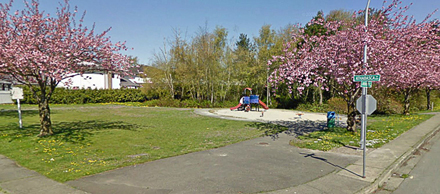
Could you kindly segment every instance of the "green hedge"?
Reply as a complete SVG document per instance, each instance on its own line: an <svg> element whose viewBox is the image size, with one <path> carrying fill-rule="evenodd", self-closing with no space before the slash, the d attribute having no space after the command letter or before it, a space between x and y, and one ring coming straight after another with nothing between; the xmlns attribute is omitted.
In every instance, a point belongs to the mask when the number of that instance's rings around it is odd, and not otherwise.
<svg viewBox="0 0 440 194"><path fill-rule="evenodd" d="M137 89L99 89L101 90L93 89L80 89L76 90L61 88L56 88L54 93L49 103L56 104L75 104L98 103L123 102L143 102L147 100L147 96L141 90ZM37 102L33 95L28 87L23 87L24 95L24 99L20 102L27 104L36 104Z"/></svg>
<svg viewBox="0 0 440 194"><path fill-rule="evenodd" d="M149 100L139 105L141 106L156 107L154 106L161 107L169 107L190 108L229 108L237 105L239 103L237 102L226 101L224 102L217 102L212 104L210 101L201 101L186 99L188 100L168 99L157 99L153 100Z"/></svg>

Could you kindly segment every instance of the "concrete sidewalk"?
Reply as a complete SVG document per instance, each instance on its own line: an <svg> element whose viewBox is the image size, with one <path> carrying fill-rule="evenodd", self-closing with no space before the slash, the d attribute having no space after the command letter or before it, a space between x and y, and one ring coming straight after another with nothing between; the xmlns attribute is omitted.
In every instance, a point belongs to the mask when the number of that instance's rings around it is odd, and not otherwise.
<svg viewBox="0 0 440 194"><path fill-rule="evenodd" d="M299 134L322 128L326 120L326 114L302 113L292 111L271 109L263 113L259 112L251 112L247 113L225 109L208 110L204 109L196 109L195 113L204 115L227 119L267 122L273 122L287 125L293 129L290 134L282 134L275 139L268 137L259 138L216 149L193 153L114 170L68 182L64 184L51 180L33 171L28 170L15 164L16 163L0 155L0 193L22 194L27 193L91 193L95 194L104 193L259 193L264 192L276 194L281 193L370 193L386 180L397 166L440 127L440 113L432 118L408 131L382 147L368 152L366 160L366 178L361 178L363 161L361 156L301 149L288 145L292 133Z"/></svg>
<svg viewBox="0 0 440 194"><path fill-rule="evenodd" d="M411 129L385 145L368 153L366 157L366 168L365 172L366 178L362 178L363 168L363 158L358 159L355 163L328 175L298 186L295 186L280 190L267 192L272 194L295 193L370 193L374 191L388 179L393 171L419 147L440 129L440 113L432 113L435 114L432 118L417 126ZM265 120L258 118L256 113L246 114L248 113L230 113L226 110L221 110L211 111L209 115L204 110L199 110L200 114L228 119L252 121L253 120L258 120L261 122L284 120L298 120L298 117L292 117L292 115L296 115L301 112L296 111L280 110L274 110L279 112L267 117L271 118ZM318 122L325 120L325 115L317 113L303 113L302 118L311 120ZM272 113L273 109L264 114L264 118ZM346 117L342 116L340 120L345 121Z"/></svg>
<svg viewBox="0 0 440 194"><path fill-rule="evenodd" d="M25 168L18 165L12 160L0 155L0 193L11 194L62 194L82 194L87 193L76 189L68 185L57 182L46 177L34 171Z"/></svg>
<svg viewBox="0 0 440 194"><path fill-rule="evenodd" d="M437 113L434 117L415 127L401 135L397 138L383 146L367 154L366 159L366 178L361 177L363 165L363 159L360 159L355 163L336 173L330 174L326 176L299 186L293 187L271 192L271 194L297 193L372 193L390 177L392 172L409 156L426 141L440 129L440 114ZM353 188L353 190L346 192L342 188L349 186Z"/></svg>

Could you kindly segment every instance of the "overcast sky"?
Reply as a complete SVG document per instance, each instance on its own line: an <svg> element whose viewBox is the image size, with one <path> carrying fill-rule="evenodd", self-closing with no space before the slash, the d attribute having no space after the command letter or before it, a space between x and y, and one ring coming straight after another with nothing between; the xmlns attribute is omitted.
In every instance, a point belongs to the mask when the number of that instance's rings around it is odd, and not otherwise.
<svg viewBox="0 0 440 194"><path fill-rule="evenodd" d="M149 64L154 53L163 47L165 39L173 37L173 30L180 30L189 39L202 27L206 25L211 32L217 26L221 26L227 29L229 33L228 38L232 41L236 40L241 32L251 37L257 36L260 28L266 24L270 24L273 29L277 30L289 24L305 24L321 10L326 14L335 9L343 9L349 11L357 11L366 7L367 0L246 0L119 0L70 0L70 4L78 7L80 12L87 11L85 22L90 27L94 22L99 33L112 26L110 34L112 42L127 41L127 46L134 49L127 52L126 54L138 57L143 64ZM413 15L417 21L421 21L430 13L440 7L440 0L416 0L407 15ZM60 0L40 0L42 9L50 13L54 13L55 8ZM370 7L380 9L383 4L383 0L371 0ZM18 10L23 8L23 0L15 0L12 10ZM403 0L403 5L408 5L413 1ZM440 18L440 13L436 12L432 18ZM0 2L9 2L9 0L0 0Z"/></svg>

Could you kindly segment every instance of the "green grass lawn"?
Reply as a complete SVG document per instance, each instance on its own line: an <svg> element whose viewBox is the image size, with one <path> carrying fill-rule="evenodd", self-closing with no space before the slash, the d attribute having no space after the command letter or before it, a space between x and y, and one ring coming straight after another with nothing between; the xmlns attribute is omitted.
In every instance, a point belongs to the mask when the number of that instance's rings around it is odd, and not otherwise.
<svg viewBox="0 0 440 194"><path fill-rule="evenodd" d="M433 115L420 114L408 115L410 116L398 115L389 115L385 116L381 115L377 116L377 115L368 117L366 143L367 147L378 148L399 136L399 135L432 117ZM298 138L291 141L291 145L303 148L314 149L326 151L343 146L359 146L360 133L360 129L355 133L349 132L344 128L335 127L327 130L313 132L302 136L298 136Z"/></svg>
<svg viewBox="0 0 440 194"><path fill-rule="evenodd" d="M16 161L21 165L38 172L52 179L62 182L121 167L208 149L215 148L265 135L273 135L288 130L284 127L268 124L243 122L200 116L194 113L192 109L159 108L155 107L138 107L142 105L130 103L126 106L118 104L57 105L51 105L51 115L55 134L49 137L41 138L36 137L39 131L39 120L37 106L33 105L22 105L23 129L19 129L16 105L0 105L0 153ZM368 120L367 147L379 147L429 118L433 115L414 114L409 116L396 115L384 116L369 116ZM334 128L329 130L313 132L294 139L291 144L299 147L326 151L335 148L348 145L358 146L359 133L347 132L345 128Z"/></svg>
<svg viewBox="0 0 440 194"><path fill-rule="evenodd" d="M252 127L246 122L226 120L200 116L189 109L155 108L115 105L51 105L51 116L55 135L44 138L38 138L39 126L39 120L37 106L27 105L22 106L23 122L23 129L19 129L16 106L10 105L0 105L0 153L16 161L23 166L36 171L52 179L62 182L121 167L188 153L215 148L261 136L263 132Z"/></svg>

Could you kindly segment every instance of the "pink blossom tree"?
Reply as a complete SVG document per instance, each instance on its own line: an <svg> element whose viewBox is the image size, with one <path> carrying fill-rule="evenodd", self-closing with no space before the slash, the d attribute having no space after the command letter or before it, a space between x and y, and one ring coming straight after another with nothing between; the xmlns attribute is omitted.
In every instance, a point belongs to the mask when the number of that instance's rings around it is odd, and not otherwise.
<svg viewBox="0 0 440 194"><path fill-rule="evenodd" d="M359 83L353 82L353 75L376 74L380 69L376 60L370 60L367 66L362 63L363 49L362 49L367 40L369 45L376 45L376 47L371 47L369 50L370 55L379 55L381 51L380 49L385 43L383 39L380 39L382 31L377 29L383 28L381 20L372 20L368 33L365 32L365 26L357 24L355 19L352 20L345 22L337 21L325 22L322 20L313 20L312 23L321 23L327 30L326 35L322 36L308 36L302 33L297 34L293 36L293 41L286 44L285 52L283 56L274 56L273 60L269 62L269 65L275 62L282 63L279 68L274 71L269 79L277 85L281 83L285 83L290 86L296 83L300 85L297 89L300 92L312 84L316 86L322 84L322 89L328 89L330 82L334 90L347 102L348 112L347 129L350 131L355 131L355 118L356 114L355 105L355 97L359 95L360 90ZM298 44L297 48L290 46ZM344 30L337 30L342 28L343 26Z"/></svg>
<svg viewBox="0 0 440 194"><path fill-rule="evenodd" d="M432 56L432 60L430 61L434 63L435 64L431 66L432 68L430 72L430 76L431 77L427 78L427 82L425 88L426 95L427 101L427 110L431 109L432 108L431 99L431 91L435 89L439 89L440 87L440 76L440 54L435 54L435 52ZM432 33L436 33L438 37L433 37L437 40L440 36L440 21L437 20L435 21L430 22L433 23L433 28ZM436 48L437 52L439 51Z"/></svg>
<svg viewBox="0 0 440 194"><path fill-rule="evenodd" d="M422 85L427 80L420 77L435 76L430 70L435 62L428 63L429 59L435 58L433 50L436 46L435 41L427 40L431 37L428 31L434 28L427 29L425 25L407 25L407 20L402 16L407 7L394 12L393 8L398 6L402 2L394 0L389 6L376 13L370 20L367 28L362 24L357 23L353 13L353 20L347 21L336 21L312 20L310 24L321 24L327 29L326 36L309 36L303 33L293 34L293 41L286 44L283 55L274 57L268 64L277 63L282 63L272 74L269 80L275 84L275 91L278 84L285 83L292 89L292 85L298 84L297 90L301 91L312 84L316 86L323 82L323 89L328 89L328 86L332 86L339 96L343 97L347 103L348 111L347 130L355 132L355 99L358 95L360 90L360 84L353 81L354 75L362 75L381 74L384 81L379 83L389 86L398 86L409 89ZM363 46L368 43L367 64L363 64ZM397 75L406 77L405 81L401 83L396 82ZM420 82L414 83L418 78Z"/></svg>
<svg viewBox="0 0 440 194"><path fill-rule="evenodd" d="M122 75L129 73L128 69L131 65L128 57L117 52L126 49L125 43L112 44L110 40L106 35L109 29L99 34L95 34L94 27L90 29L82 25L85 12L77 22L77 8L71 11L67 0L57 9L56 16L52 16L39 9L39 0L25 1L26 7L21 11L12 11L13 0L8 3L0 3L0 74L9 75L19 82L29 87L37 101L39 106L39 113L41 126L39 136L44 136L53 134L51 122L49 103L57 85L64 79L68 78L75 73L82 73L93 70L105 71Z"/></svg>
<svg viewBox="0 0 440 194"><path fill-rule="evenodd" d="M383 59L383 71L380 73L384 74L381 84L401 91L404 97L403 101L404 105L404 110L403 114L408 115L410 112L410 100L412 95L417 91L424 88L437 88L440 84L439 79L440 71L439 73L440 63L439 57L440 49L440 44L439 29L435 27L438 21L425 22L432 16L428 15L426 19L420 23L418 23L410 17L404 15L404 13L409 7L400 8L401 11L395 13L394 21L385 34L384 39L389 40L389 44L383 54L386 58Z"/></svg>

